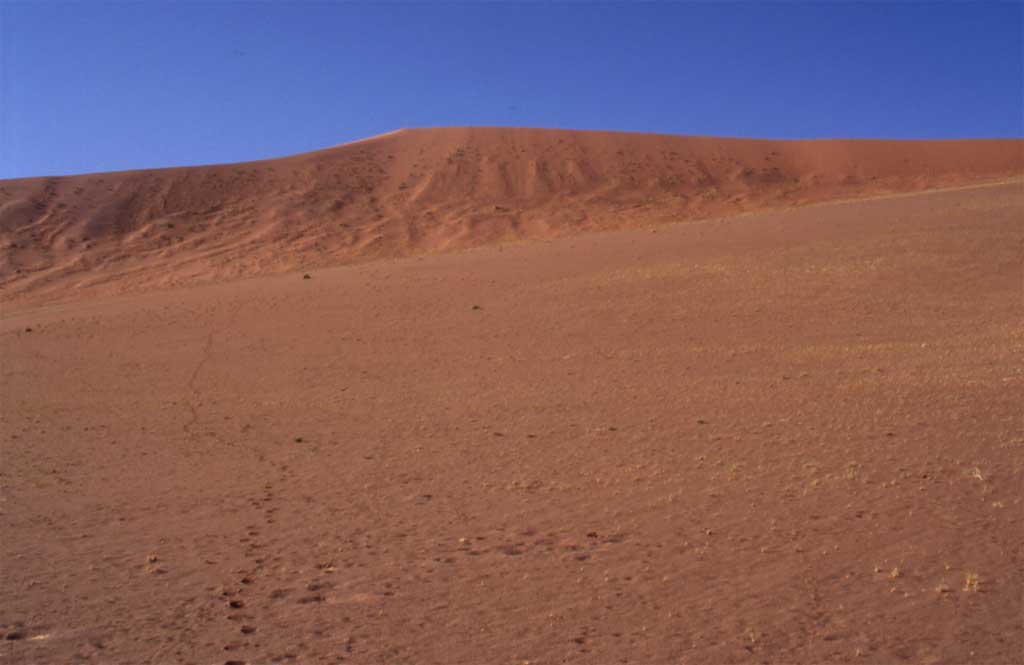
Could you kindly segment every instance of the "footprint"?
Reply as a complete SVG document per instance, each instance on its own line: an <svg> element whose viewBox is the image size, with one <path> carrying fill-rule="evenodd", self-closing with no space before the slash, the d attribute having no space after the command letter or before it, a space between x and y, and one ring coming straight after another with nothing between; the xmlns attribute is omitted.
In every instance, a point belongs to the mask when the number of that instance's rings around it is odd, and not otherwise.
<svg viewBox="0 0 1024 665"><path fill-rule="evenodd" d="M335 585L330 582L313 582L307 585L307 590L315 592L326 589L329 590L333 589Z"/></svg>

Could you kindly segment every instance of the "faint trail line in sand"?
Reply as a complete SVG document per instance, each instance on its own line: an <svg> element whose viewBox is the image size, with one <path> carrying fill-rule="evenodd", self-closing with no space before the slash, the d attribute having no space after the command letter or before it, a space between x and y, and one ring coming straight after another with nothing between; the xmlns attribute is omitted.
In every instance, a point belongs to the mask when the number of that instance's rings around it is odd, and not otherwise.
<svg viewBox="0 0 1024 665"><path fill-rule="evenodd" d="M216 331L211 331L207 336L206 341L202 350L200 359L194 368L186 384L186 393L185 402L189 409L191 415L189 421L182 426L187 440L195 439L192 430L198 420L198 412L196 405L200 396L200 391L196 388L195 383L202 369L210 359L212 352L213 341Z"/></svg>
<svg viewBox="0 0 1024 665"><path fill-rule="evenodd" d="M196 365L193 369L185 385L185 396L184 401L190 412L190 419L182 425L186 441L195 441L195 435L192 429L199 420L199 412L197 407L201 402L201 392L196 383L202 371L213 355L214 336L230 330L237 316L239 308L236 308L225 325L219 329L210 331L207 335L204 345L200 353L200 357Z"/></svg>

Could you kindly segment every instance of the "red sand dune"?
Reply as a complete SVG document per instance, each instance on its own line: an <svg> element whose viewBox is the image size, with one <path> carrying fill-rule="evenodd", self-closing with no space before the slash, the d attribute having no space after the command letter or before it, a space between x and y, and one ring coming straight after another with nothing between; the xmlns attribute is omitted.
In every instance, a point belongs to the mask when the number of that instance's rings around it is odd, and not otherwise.
<svg viewBox="0 0 1024 665"><path fill-rule="evenodd" d="M1000 180L1024 174L1024 140L901 141L855 140L792 141L732 139L609 132L487 128L405 129L342 146L280 159L236 164L0 181L0 285L4 300L67 298L73 288L112 293L455 249L517 239L557 237L590 230L605 230L737 214L741 212Z"/></svg>
<svg viewBox="0 0 1024 665"><path fill-rule="evenodd" d="M308 281L292 274L68 304L5 307L0 322L0 535L0 663L262 664L275 663L557 664L770 663L1019 663L1024 649L1024 417L1021 243L1024 188L1011 184L835 204L645 230L630 230L319 270Z"/></svg>
<svg viewBox="0 0 1024 665"><path fill-rule="evenodd" d="M1019 663L1024 652L1024 416L1021 141L757 141L533 130L450 129L406 131L315 153L260 163L1 182L2 282L0 341L0 663L367 663L554 665L628 663ZM934 188L952 189L791 209L804 204ZM340 262L361 262L299 274L226 279ZM217 283L103 299L90 297L202 281ZM391 261L366 260L473 246L477 249ZM500 240L573 236L489 247Z"/></svg>

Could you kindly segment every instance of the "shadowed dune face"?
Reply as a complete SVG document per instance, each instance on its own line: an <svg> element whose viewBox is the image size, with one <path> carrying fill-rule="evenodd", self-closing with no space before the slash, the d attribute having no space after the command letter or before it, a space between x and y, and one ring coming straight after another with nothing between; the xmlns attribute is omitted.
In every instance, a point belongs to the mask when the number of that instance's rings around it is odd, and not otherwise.
<svg viewBox="0 0 1024 665"><path fill-rule="evenodd" d="M65 298L71 289L114 293L456 249L518 239L559 237L588 230L609 230L735 214L759 209L797 206L840 198L858 198L1007 179L1024 173L1024 140L910 141L774 141L579 131L494 128L408 129L320 151L274 160L224 165L0 181L0 281L4 300Z"/></svg>

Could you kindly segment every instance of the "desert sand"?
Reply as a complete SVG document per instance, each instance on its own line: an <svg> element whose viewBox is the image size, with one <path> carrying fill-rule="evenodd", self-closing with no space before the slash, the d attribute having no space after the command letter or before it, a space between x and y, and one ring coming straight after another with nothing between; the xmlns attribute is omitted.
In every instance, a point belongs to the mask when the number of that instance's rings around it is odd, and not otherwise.
<svg viewBox="0 0 1024 665"><path fill-rule="evenodd" d="M911 141L773 141L606 132L484 128L408 129L321 151L275 160L227 165L0 181L0 300L81 298L82 292L109 295L430 253L525 239L551 239L589 231L645 227L817 203L996 181L1024 174L1024 140Z"/></svg>
<svg viewBox="0 0 1024 665"><path fill-rule="evenodd" d="M0 321L0 663L905 663L1018 663L1024 650L1024 180L1024 142L754 141L532 130L448 129L404 131L307 155L250 164L0 182L4 301Z"/></svg>

